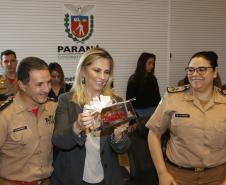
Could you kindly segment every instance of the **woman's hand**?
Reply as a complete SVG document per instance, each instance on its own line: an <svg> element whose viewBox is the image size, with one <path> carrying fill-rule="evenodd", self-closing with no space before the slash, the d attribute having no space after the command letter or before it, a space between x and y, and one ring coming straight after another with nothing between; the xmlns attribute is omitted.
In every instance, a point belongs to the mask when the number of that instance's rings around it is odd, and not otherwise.
<svg viewBox="0 0 226 185"><path fill-rule="evenodd" d="M171 174L167 173L169 172L165 172L161 174L159 174L159 185L177 185L176 181L174 179Z"/></svg>
<svg viewBox="0 0 226 185"><path fill-rule="evenodd" d="M123 135L123 132L128 129L129 123L125 123L127 124L123 124L119 126L114 129L114 138L115 142L117 142L121 140Z"/></svg>
<svg viewBox="0 0 226 185"><path fill-rule="evenodd" d="M93 126L95 115L96 114L92 114L88 112L82 112L84 113L80 113L78 116L78 117L77 121L74 122L73 129L76 134L78 134L83 131L84 131L89 128Z"/></svg>

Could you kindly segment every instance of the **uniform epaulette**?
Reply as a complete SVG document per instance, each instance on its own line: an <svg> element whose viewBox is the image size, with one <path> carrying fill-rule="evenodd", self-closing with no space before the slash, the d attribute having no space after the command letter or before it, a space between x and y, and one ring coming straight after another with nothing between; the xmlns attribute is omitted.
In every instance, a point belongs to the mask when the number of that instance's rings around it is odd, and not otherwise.
<svg viewBox="0 0 226 185"><path fill-rule="evenodd" d="M4 110L4 109L10 105L13 101L13 99L10 99L4 102L4 103L0 105L0 111Z"/></svg>
<svg viewBox="0 0 226 185"><path fill-rule="evenodd" d="M185 86L171 87L167 87L167 92L170 93L175 93L184 91L190 88L190 85L183 85Z"/></svg>
<svg viewBox="0 0 226 185"><path fill-rule="evenodd" d="M49 97L47 97L47 100L50 101L57 102L57 100L53 98Z"/></svg>
<svg viewBox="0 0 226 185"><path fill-rule="evenodd" d="M3 75L0 75L0 79L1 81L5 79L4 78Z"/></svg>
<svg viewBox="0 0 226 185"><path fill-rule="evenodd" d="M226 96L226 90L220 89L218 89L218 91L221 95Z"/></svg>
<svg viewBox="0 0 226 185"><path fill-rule="evenodd" d="M4 78L3 75L0 75L0 89L6 89L6 83Z"/></svg>

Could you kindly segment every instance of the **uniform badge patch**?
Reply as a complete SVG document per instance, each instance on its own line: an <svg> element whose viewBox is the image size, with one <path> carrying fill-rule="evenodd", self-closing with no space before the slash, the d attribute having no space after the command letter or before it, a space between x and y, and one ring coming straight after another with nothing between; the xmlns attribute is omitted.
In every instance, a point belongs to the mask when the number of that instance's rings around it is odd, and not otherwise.
<svg viewBox="0 0 226 185"><path fill-rule="evenodd" d="M46 124L47 125L54 124L54 116L53 115L49 115L49 116L45 118Z"/></svg>

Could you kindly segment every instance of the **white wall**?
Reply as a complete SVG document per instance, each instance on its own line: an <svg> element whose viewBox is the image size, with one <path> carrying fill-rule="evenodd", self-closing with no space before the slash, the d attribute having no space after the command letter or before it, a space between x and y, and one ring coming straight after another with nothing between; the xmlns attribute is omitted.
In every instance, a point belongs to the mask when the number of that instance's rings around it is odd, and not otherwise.
<svg viewBox="0 0 226 185"><path fill-rule="evenodd" d="M64 22L65 11L64 4L67 3L78 5L95 5L94 16L94 32L91 38L86 41L84 45L98 45L107 49L112 55L115 60L114 83L116 89L121 95L125 95L126 86L129 75L134 72L137 59L142 51L155 53L157 56L157 67L156 72L162 92L167 84L167 69L165 66L167 59L167 43L168 5L166 0L143 0L139 1L133 0L116 0L94 1L88 0L84 1L48 0L1 0L0 23L1 27L0 32L0 51L10 48L16 51L19 59L32 55L45 59L48 63L53 62L59 62L63 66L66 76L73 76L77 61L73 59L65 59L67 60L58 59L57 45L74 46L81 46L68 37L65 31Z"/></svg>
<svg viewBox="0 0 226 185"><path fill-rule="evenodd" d="M219 58L219 72L223 83L226 83L226 23L225 25L226 17L226 0L204 0L206 1L198 0L172 0L171 3L170 43L170 45L172 56L170 63L170 84L175 85L178 81L178 80L183 78L185 74L184 69L188 63L189 59L195 53L199 51L207 50L213 50L218 54Z"/></svg>
<svg viewBox="0 0 226 185"><path fill-rule="evenodd" d="M226 76L225 72L226 64L222 63L225 60L226 40L225 30L226 4L225 0L122 0L106 0L104 1L96 0L0 0L1 7L0 16L0 51L7 49L12 49L16 51L19 60L27 56L35 56L43 58L47 62L58 62L62 65L67 78L73 76L77 63L77 59L58 59L57 45L72 46L83 46L98 45L107 49L112 55L115 60L114 81L115 88L121 95L125 95L127 81L129 76L134 72L137 60L141 52L151 52L157 54L156 73L160 87L161 94L163 94L167 85L170 84L175 85L184 75L184 69L190 56L196 51L205 50L215 50L219 55L220 73L222 77L222 81L226 84ZM95 5L92 13L94 16L94 31L92 37L83 44L75 42L66 35L64 24L64 18L68 10L63 5L67 3L78 5ZM170 52L172 53L172 58L168 57Z"/></svg>

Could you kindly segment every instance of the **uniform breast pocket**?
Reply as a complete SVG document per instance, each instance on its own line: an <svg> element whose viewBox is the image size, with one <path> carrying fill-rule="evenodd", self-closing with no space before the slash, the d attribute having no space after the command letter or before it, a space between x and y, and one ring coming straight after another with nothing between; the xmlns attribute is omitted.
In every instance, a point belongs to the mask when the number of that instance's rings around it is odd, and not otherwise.
<svg viewBox="0 0 226 185"><path fill-rule="evenodd" d="M13 141L21 144L25 145L31 141L32 132L31 131L29 127L25 125L24 126L20 126L12 128L10 134L11 137Z"/></svg>
<svg viewBox="0 0 226 185"><path fill-rule="evenodd" d="M197 121L193 121L197 119L195 119L189 114L184 114L186 113L180 114L177 113L172 116L171 125L171 129L177 137L182 139L183 140L189 141L191 139L195 136L198 136L200 133L202 128L202 124L201 124Z"/></svg>
<svg viewBox="0 0 226 185"><path fill-rule="evenodd" d="M52 141L51 143L53 132L54 126L52 123L51 125L47 125L43 130L42 128L42 137L41 141L43 145L44 146L48 148L48 151L52 146Z"/></svg>
<svg viewBox="0 0 226 185"><path fill-rule="evenodd" d="M219 121L215 121L212 123L213 127L211 127L209 131L210 143L211 148L223 148L225 146L226 142L226 122L221 121L217 120Z"/></svg>
<svg viewBox="0 0 226 185"><path fill-rule="evenodd" d="M186 127L190 127L192 123L191 119L189 114L180 114L176 113L172 115L171 124L171 126L176 128L179 127L179 128L182 127L180 128Z"/></svg>

